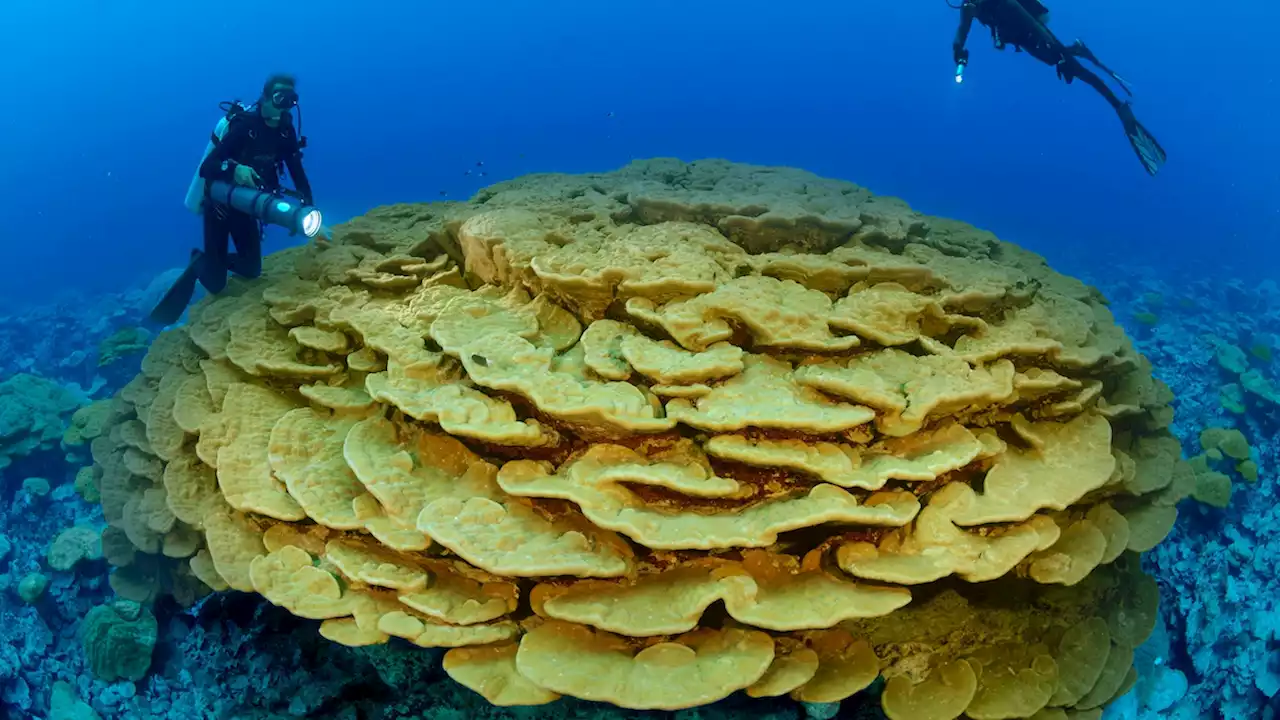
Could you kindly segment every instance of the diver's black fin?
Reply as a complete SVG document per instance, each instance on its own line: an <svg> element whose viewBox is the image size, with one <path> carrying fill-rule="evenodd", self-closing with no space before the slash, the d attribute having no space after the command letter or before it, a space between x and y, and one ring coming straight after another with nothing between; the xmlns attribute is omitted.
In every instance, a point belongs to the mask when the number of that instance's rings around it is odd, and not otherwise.
<svg viewBox="0 0 1280 720"><path fill-rule="evenodd" d="M1125 79L1113 71L1107 70L1109 74L1123 89L1127 95L1132 96L1133 94L1131 87Z"/></svg>
<svg viewBox="0 0 1280 720"><path fill-rule="evenodd" d="M171 325L178 321L189 304L195 290L196 283L198 279L202 255L198 252L193 252L188 266L152 310L149 317L152 322L160 326L166 326Z"/></svg>
<svg viewBox="0 0 1280 720"><path fill-rule="evenodd" d="M1132 96L1133 94L1131 87L1124 78L1101 62L1087 46L1081 40L1076 39L1072 45L1068 48L1068 54L1083 58L1088 60L1102 70L1114 81L1119 84L1127 95Z"/></svg>
<svg viewBox="0 0 1280 720"><path fill-rule="evenodd" d="M1130 107L1126 104L1121 112L1121 116L1129 142L1148 173L1154 177L1166 162L1167 157L1165 151L1155 138L1136 119Z"/></svg>

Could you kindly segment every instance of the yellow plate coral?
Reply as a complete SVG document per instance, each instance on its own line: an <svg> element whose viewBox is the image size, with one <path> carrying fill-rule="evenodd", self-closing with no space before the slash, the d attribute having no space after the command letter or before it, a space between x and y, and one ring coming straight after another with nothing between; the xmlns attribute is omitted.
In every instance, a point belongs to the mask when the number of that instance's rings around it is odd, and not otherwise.
<svg viewBox="0 0 1280 720"><path fill-rule="evenodd" d="M1155 463L1152 449L1169 445L1170 394L1122 334L1097 291L1052 271L1041 258L964 224L918 214L901 202L793 169L653 159L605 175L524 177L488 188L470 202L384 206L337 228L331 246L293 248L268 257L264 276L199 303L188 325L161 333L134 381L106 406L89 439L96 465L87 478L110 526L102 541L117 592L140 603L164 591L187 603L209 590L248 590L319 624L324 637L353 646L381 643L396 635L424 647L446 647L445 671L496 705L542 705L567 695L632 708L676 709L708 704L736 692L834 703L885 677L882 705L892 719L1053 717L1093 711L1127 689L1133 651L1153 626L1157 593L1136 560L1167 532L1194 476L1176 457Z"/></svg>

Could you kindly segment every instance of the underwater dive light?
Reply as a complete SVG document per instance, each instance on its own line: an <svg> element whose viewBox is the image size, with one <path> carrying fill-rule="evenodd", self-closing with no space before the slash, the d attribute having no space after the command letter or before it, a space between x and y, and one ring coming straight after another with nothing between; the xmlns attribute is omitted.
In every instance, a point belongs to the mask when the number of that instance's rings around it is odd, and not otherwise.
<svg viewBox="0 0 1280 720"><path fill-rule="evenodd" d="M958 85L963 82L963 77L965 65L964 63L958 63L956 68L955 75L955 81Z"/></svg>
<svg viewBox="0 0 1280 720"><path fill-rule="evenodd" d="M292 236L300 232L310 239L320 231L322 223L322 213L316 208L308 206L293 198L279 193L272 193L253 188L236 185L220 180L209 184L209 197L212 201L246 213L266 223L277 225L287 228Z"/></svg>

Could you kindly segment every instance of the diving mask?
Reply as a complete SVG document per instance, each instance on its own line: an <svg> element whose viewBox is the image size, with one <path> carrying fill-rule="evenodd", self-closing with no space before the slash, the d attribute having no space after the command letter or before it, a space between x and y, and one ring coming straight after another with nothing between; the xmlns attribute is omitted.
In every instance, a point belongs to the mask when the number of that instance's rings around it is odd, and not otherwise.
<svg viewBox="0 0 1280 720"><path fill-rule="evenodd" d="M296 106L298 102L298 94L294 90L286 88L277 91L272 94L271 99L272 104L278 109L283 110L287 110Z"/></svg>

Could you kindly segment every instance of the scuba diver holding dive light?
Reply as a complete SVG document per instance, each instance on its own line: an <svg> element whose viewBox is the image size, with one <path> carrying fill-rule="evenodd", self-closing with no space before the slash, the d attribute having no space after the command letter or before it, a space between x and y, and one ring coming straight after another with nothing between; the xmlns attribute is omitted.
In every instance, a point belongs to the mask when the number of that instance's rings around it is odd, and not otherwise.
<svg viewBox="0 0 1280 720"><path fill-rule="evenodd" d="M1080 40L1067 46L1048 29L1049 10L1038 0L963 0L962 5L954 5L948 0L948 5L961 11L960 23L953 44L953 60L956 65L955 81L960 84L970 55L965 46L973 20L990 28L995 47L1001 50L1012 44L1018 52L1025 52L1041 62L1055 67L1058 77L1070 85L1077 77L1100 93L1116 112L1123 125L1127 137L1144 168L1151 175L1155 175L1166 161L1165 151L1155 139L1137 120L1129 102L1123 100L1093 71L1082 64L1080 60L1087 60L1120 85L1126 94L1132 95L1126 81L1102 64Z"/></svg>
<svg viewBox="0 0 1280 720"><path fill-rule="evenodd" d="M301 162L306 140L294 126L291 112L297 105L296 81L291 75L277 74L267 79L257 102L247 106L235 102L222 104L226 114L218 123L185 199L188 209L203 216L203 250L193 250L187 268L149 315L156 324L167 325L177 322L190 302L197 280L213 295L225 289L228 272L250 279L261 275L263 224L276 224L313 238L321 229L321 213L312 206L312 191ZM286 169L297 190L292 192L281 185L281 172ZM229 239L234 241L235 253L229 252Z"/></svg>

